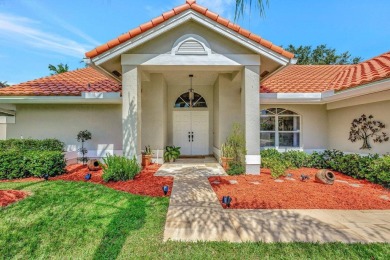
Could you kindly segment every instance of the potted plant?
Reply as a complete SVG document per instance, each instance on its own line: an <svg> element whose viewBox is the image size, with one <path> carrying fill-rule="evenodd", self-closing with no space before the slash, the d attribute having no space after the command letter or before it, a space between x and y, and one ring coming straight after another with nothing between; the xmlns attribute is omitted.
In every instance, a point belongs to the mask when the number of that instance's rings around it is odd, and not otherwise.
<svg viewBox="0 0 390 260"><path fill-rule="evenodd" d="M181 147L170 146L166 146L164 154L164 161L169 162L173 162L179 157L181 153L180 154L180 149Z"/></svg>
<svg viewBox="0 0 390 260"><path fill-rule="evenodd" d="M145 149L143 153L142 154L142 166L146 167L150 165L152 156L152 152L150 146L150 145L146 146L145 145Z"/></svg>
<svg viewBox="0 0 390 260"><path fill-rule="evenodd" d="M230 162L232 162L234 158L234 150L233 146L228 143L224 143L221 147L221 159L222 167L223 167L225 171L229 170L229 166Z"/></svg>

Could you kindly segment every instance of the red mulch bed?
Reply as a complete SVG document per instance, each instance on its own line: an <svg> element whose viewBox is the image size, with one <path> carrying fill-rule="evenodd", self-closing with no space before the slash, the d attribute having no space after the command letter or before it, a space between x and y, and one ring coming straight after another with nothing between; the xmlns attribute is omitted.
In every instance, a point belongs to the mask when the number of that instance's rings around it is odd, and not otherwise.
<svg viewBox="0 0 390 260"><path fill-rule="evenodd" d="M11 190L0 190L0 207L4 207L16 202L25 198L30 194L28 193L23 191Z"/></svg>
<svg viewBox="0 0 390 260"><path fill-rule="evenodd" d="M113 189L122 191L134 194L150 196L155 197L163 197L164 195L162 188L165 184L169 186L169 191L167 195L168 197L172 189L173 181L173 177L155 177L154 175L161 165L153 164L142 170L141 173L135 176L134 180L113 182L109 182L107 183L103 181L102 176L103 172L101 170L93 172L88 170L87 165L76 164L75 165L71 165L66 168L68 172L66 174L50 178L50 180L80 181L85 181L85 175L89 172L93 175L89 182L100 184L104 185Z"/></svg>
<svg viewBox="0 0 390 260"><path fill-rule="evenodd" d="M337 180L333 185L326 185L315 182L315 175L318 170L311 168L300 168L302 169L290 170L287 173L292 173L295 180L288 180L284 177L279 178L284 182L276 182L271 176L269 170L262 168L260 176L247 175L218 177L210 177L209 180L220 201L221 201L223 196L231 196L233 201L230 208L239 209L348 209L352 210L375 209L390 209L390 201L379 197L390 198L390 190L364 180L357 180L338 172L334 172ZM305 182L300 181L301 173L307 175L311 178ZM228 180L236 180L238 184L231 184ZM359 187L354 187L350 184L360 184ZM254 184L251 182L259 182L260 184ZM216 181L221 183L212 183Z"/></svg>

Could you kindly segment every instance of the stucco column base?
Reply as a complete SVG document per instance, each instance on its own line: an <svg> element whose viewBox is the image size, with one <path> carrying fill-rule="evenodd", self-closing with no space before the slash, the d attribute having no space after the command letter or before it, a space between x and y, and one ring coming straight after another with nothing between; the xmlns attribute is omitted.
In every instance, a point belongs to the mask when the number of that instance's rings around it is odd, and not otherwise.
<svg viewBox="0 0 390 260"><path fill-rule="evenodd" d="M246 174L251 175L260 175L261 156L259 155L246 155L246 166L245 164L246 170Z"/></svg>

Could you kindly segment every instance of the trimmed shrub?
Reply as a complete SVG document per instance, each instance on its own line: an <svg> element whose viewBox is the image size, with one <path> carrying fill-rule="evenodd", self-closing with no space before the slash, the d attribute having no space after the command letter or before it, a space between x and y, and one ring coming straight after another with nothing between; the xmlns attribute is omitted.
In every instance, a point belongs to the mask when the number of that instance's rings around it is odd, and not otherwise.
<svg viewBox="0 0 390 260"><path fill-rule="evenodd" d="M103 159L105 165L102 165L103 173L102 177L105 182L112 181L123 181L132 179L141 171L141 167L138 163L136 158L131 159L121 156L112 155L108 155L107 157Z"/></svg>
<svg viewBox="0 0 390 260"><path fill-rule="evenodd" d="M286 169L293 167L299 168L302 167L309 167L321 169L328 169L341 172L346 175L360 179L366 179L373 183L381 184L386 187L390 187L390 155L386 155L380 158L378 154L365 156L361 156L358 154L344 154L343 152L336 150L326 150L322 153L314 152L312 154L308 155L300 151L289 151L284 153L280 153L274 149L269 149L261 151L262 161L262 167L271 169L271 175L275 178L282 176Z"/></svg>
<svg viewBox="0 0 390 260"><path fill-rule="evenodd" d="M327 165L326 161L325 161L322 153L314 152L313 153L309 155L308 161L306 166L309 167L323 169L323 168L327 168Z"/></svg>
<svg viewBox="0 0 390 260"><path fill-rule="evenodd" d="M28 173L29 176L42 177L45 173L53 177L64 173L65 171L66 164L63 153L58 151L29 151L24 153L25 163L25 169Z"/></svg>
<svg viewBox="0 0 390 260"><path fill-rule="evenodd" d="M276 157L265 157L267 158L262 158L262 163L261 161L263 167L270 169L271 173L271 176L276 179L284 175L286 171L289 167L288 167L287 163L284 162Z"/></svg>
<svg viewBox="0 0 390 260"><path fill-rule="evenodd" d="M245 173L245 167L240 163L231 162L230 164L229 162L229 168L227 172L228 175L240 175Z"/></svg>
<svg viewBox="0 0 390 260"><path fill-rule="evenodd" d="M378 183L388 188L390 188L390 155L386 155L381 158L375 159L369 167L370 171L367 172L365 177L369 180L369 181Z"/></svg>
<svg viewBox="0 0 390 260"><path fill-rule="evenodd" d="M10 151L0 152L0 179L13 179L31 177L42 177L44 173L50 176L55 176L64 173L66 164L63 153L59 151L30 151L8 150Z"/></svg>
<svg viewBox="0 0 390 260"><path fill-rule="evenodd" d="M260 151L260 154L262 158L277 158L281 159L282 158L282 154L275 149L271 148L273 149L265 149Z"/></svg>
<svg viewBox="0 0 390 260"><path fill-rule="evenodd" d="M308 160L309 158L308 154L302 151L291 150L283 153L282 152L281 159L286 162L284 163L288 166L290 165L295 168L300 168L305 166L308 164Z"/></svg>
<svg viewBox="0 0 390 260"><path fill-rule="evenodd" d="M14 151L6 151L0 152L0 179L14 179L28 177L28 173L24 170L25 166L24 161L25 163L25 158L23 154L21 152L13 150Z"/></svg>
<svg viewBox="0 0 390 260"><path fill-rule="evenodd" d="M57 139L45 139L41 140L31 139L10 139L6 140L0 140L0 151L16 150L27 151L25 150L36 151L64 151L64 143L60 141Z"/></svg>

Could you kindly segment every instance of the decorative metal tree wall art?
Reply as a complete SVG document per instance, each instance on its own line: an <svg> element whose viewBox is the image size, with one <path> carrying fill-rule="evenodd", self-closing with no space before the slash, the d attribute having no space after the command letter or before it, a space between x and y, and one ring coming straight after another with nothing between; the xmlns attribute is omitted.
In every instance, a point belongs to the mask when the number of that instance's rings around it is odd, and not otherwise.
<svg viewBox="0 0 390 260"><path fill-rule="evenodd" d="M363 146L359 149L371 149L371 145L369 143L369 138L373 138L372 139L374 143L378 142L380 143L384 142L389 141L389 136L384 132L380 131L385 128L385 124L379 121L375 120L371 114L367 117L364 113L361 117L352 121L350 130L349 139L351 142L355 142L359 140L363 140Z"/></svg>

